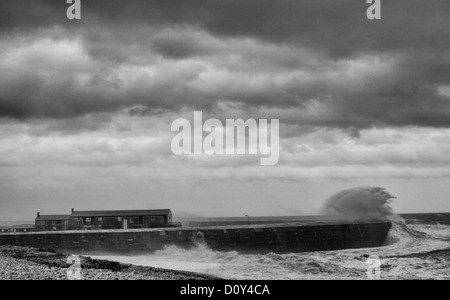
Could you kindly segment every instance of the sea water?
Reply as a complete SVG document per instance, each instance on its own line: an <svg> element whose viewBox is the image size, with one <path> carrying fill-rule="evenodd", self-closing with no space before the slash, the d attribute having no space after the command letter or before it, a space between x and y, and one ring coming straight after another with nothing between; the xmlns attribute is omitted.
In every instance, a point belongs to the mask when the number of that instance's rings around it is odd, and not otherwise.
<svg viewBox="0 0 450 300"><path fill-rule="evenodd" d="M179 248L175 246L168 246L164 249L148 255L130 256L93 256L93 258L112 260L124 263L170 269L198 272L213 275L227 279L259 279L263 280L282 279L367 279L368 261L369 257L375 256L381 258L380 267L381 279L450 279L450 226L433 222L409 224L399 217L394 217L393 226L385 245L381 247L318 252L281 254L273 253L261 255L254 255L240 254L234 251L228 252L213 251L205 244L198 244L195 248L188 250Z"/></svg>

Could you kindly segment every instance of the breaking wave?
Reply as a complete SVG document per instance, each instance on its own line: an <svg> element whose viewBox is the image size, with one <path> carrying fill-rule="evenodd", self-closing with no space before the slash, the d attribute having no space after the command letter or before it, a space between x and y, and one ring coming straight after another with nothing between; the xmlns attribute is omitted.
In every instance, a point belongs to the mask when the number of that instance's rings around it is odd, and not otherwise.
<svg viewBox="0 0 450 300"><path fill-rule="evenodd" d="M395 215L390 205L394 197L382 187L363 187L342 191L331 196L325 203L323 210L324 215L345 219L370 220L379 219L391 221L393 226L383 247L358 249L352 249L321 252L279 254L273 253L257 255L240 254L236 251L226 252L213 251L198 238L196 247L188 250L172 246L168 246L161 250L149 255L128 257L97 257L104 259L111 259L125 263L205 273L228 279L361 279L367 278L367 258L376 256L381 259L382 278L403 279L450 279L450 226L430 223L431 214L426 223L416 222L409 224L399 216Z"/></svg>
<svg viewBox="0 0 450 300"><path fill-rule="evenodd" d="M357 188L341 191L333 195L326 201L322 211L324 215L335 216L363 220L369 220L378 219L385 220L392 216L393 216L393 210L390 205L391 201L396 198L388 192L387 192L385 188L377 187L360 187Z"/></svg>
<svg viewBox="0 0 450 300"><path fill-rule="evenodd" d="M228 252L213 251L205 243L198 243L196 247L188 250L173 246L169 246L150 255L128 257L120 256L98 258L115 260L126 263L205 273L229 279L365 279L367 270L367 257L377 255L382 261L382 278L405 279L421 279L425 278L450 279L450 226L440 225L421 225L409 226L401 217L391 216L393 226L385 246L376 248L354 249L320 252L281 254L272 253L261 255L244 255L234 251Z"/></svg>

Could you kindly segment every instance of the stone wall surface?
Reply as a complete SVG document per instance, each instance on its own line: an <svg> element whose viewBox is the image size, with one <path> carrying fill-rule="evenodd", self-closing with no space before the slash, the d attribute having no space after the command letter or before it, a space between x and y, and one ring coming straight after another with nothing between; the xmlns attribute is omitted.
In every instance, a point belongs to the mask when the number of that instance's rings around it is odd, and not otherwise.
<svg viewBox="0 0 450 300"><path fill-rule="evenodd" d="M108 253L149 253L162 249L169 244L184 248L194 247L199 243L206 243L212 250L227 251L237 251L243 253L262 253L273 252L277 253L333 250L353 248L376 247L384 244L392 224L386 222L368 222L366 223L346 223L307 225L285 224L273 225L231 226L188 228L141 229L129 230L74 231L48 232L12 233L0 234L0 245L10 245L52 249L60 252L75 253L103 254Z"/></svg>

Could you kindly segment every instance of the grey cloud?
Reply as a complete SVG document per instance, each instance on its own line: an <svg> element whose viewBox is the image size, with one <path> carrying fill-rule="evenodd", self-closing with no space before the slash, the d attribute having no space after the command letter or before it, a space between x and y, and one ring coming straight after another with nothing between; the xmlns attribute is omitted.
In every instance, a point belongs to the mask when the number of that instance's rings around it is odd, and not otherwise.
<svg viewBox="0 0 450 300"><path fill-rule="evenodd" d="M265 108L288 124L356 128L350 133L356 133L358 128L377 126L421 126L450 127L450 100L435 93L439 86L450 84L450 60L448 56L450 25L448 0L436 0L426 4L419 0L383 1L382 21L371 22L365 17L366 1L347 0L303 1L283 0L209 1L84 1L82 22L69 22L65 17L66 3L56 0L14 1L6 0L0 2L0 41L20 40L21 45L50 36L56 40L63 40L65 36L80 43L90 61L77 68L55 63L45 77L38 66L26 68L27 63L0 75L0 116L22 119L31 118L72 118L94 113L113 112L126 108L141 107L140 111L131 109L130 114L153 113L159 111L178 111L184 108L200 109L215 112L223 101L239 104L244 114L254 118L250 113ZM377 73L375 62L356 79L345 73L345 62L364 61L364 57L376 58L391 65L391 69ZM132 67L156 68L157 74L150 78L147 74L133 75ZM118 73L129 67L133 79L122 80ZM324 108L324 112L313 114L307 108L316 105ZM212 67L216 74L202 74ZM298 114L283 114L288 110L296 110Z"/></svg>
<svg viewBox="0 0 450 300"><path fill-rule="evenodd" d="M312 0L299 1L287 0L274 1L264 0L229 1L213 0L187 1L179 0L165 1L157 0L149 1L131 0L126 2L115 0L83 1L83 26L95 27L102 23L115 30L131 26L153 26L194 25L206 30L214 35L233 37L252 37L280 43L294 43L313 46L334 54L350 55L359 52L403 49L407 48L428 49L448 47L449 41L444 38L449 26L448 14L450 9L446 0L435 0L426 4L418 0L384 1L383 6L382 22L369 22L364 14L368 6L365 1L353 0L325 0L320 2ZM65 18L65 1L51 0L20 1L4 0L0 7L2 14L2 28L11 29L33 29L37 27L58 24L70 29L80 24L69 23Z"/></svg>

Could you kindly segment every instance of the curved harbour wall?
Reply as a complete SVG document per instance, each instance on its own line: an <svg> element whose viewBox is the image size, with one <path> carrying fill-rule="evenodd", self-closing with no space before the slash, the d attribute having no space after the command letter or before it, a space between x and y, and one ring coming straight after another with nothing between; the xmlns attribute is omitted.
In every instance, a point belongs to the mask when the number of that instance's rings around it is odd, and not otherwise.
<svg viewBox="0 0 450 300"><path fill-rule="evenodd" d="M184 228L85 231L41 232L0 234L0 245L11 245L53 249L60 252L79 254L86 253L93 254L118 253L149 253L162 249L168 245L174 245L185 248L193 247L200 242L205 242L212 250L227 251L238 251L242 253L261 253L274 252L278 253L335 250L352 248L375 247L383 245L388 235L391 226L390 222L360 222L354 223L318 224L314 225L292 224L241 226L232 226Z"/></svg>

